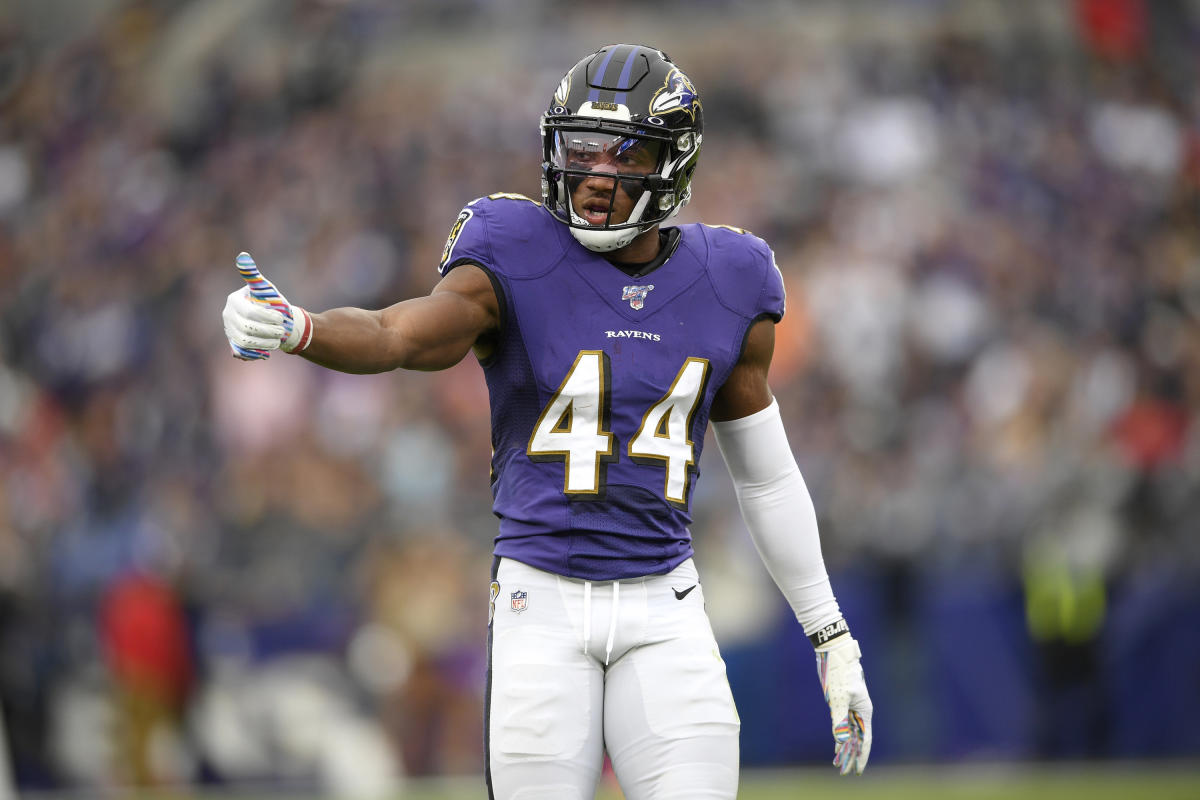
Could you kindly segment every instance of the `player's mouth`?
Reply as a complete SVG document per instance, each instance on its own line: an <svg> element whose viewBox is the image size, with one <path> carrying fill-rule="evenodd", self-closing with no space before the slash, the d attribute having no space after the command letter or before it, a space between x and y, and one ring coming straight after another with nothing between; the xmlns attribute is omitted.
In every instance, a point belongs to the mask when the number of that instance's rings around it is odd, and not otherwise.
<svg viewBox="0 0 1200 800"><path fill-rule="evenodd" d="M581 215L588 224L599 225L603 225L608 222L611 208L610 204L607 200L598 198L592 198L581 203Z"/></svg>

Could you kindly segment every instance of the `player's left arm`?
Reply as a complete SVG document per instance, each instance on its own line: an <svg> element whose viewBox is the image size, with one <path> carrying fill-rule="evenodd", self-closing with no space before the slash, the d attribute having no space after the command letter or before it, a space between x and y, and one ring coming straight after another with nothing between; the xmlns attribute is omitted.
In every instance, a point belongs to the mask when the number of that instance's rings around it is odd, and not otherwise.
<svg viewBox="0 0 1200 800"><path fill-rule="evenodd" d="M761 319L751 326L741 358L714 399L711 414L716 439L732 478L744 520L763 561L815 647L818 672L831 715L836 748L834 763L843 774L863 772L870 754L872 706L860 663L861 651L841 615L824 566L814 506L789 445L778 408L768 386L767 377L774 347L774 321Z"/></svg>

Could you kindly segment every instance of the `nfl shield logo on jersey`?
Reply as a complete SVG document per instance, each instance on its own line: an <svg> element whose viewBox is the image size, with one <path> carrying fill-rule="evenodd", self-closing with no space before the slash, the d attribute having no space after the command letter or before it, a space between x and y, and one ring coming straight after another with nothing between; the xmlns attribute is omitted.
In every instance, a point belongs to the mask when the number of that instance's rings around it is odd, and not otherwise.
<svg viewBox="0 0 1200 800"><path fill-rule="evenodd" d="M510 606L512 611L518 613L523 612L527 607L527 591L518 590L510 593Z"/></svg>
<svg viewBox="0 0 1200 800"><path fill-rule="evenodd" d="M629 300L631 308L635 310L639 310L643 308L645 300L649 292L655 288L654 285L635 286L623 286L622 300Z"/></svg>

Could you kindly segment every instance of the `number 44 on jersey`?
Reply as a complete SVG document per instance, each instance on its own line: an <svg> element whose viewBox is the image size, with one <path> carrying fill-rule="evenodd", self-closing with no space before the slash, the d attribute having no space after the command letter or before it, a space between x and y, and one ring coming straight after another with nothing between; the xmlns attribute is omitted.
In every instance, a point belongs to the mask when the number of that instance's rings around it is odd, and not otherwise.
<svg viewBox="0 0 1200 800"><path fill-rule="evenodd" d="M615 435L611 431L610 367L608 354L597 350L582 350L540 416L527 446L527 454L534 462L565 461L564 494L578 496L599 495L605 485L605 472L608 464L617 460ZM690 437L693 416L706 387L709 371L708 359L690 357L685 360L666 394L646 410L638 429L628 443L627 454L636 463L664 467L663 497L671 504L686 507L694 457L694 444Z"/></svg>

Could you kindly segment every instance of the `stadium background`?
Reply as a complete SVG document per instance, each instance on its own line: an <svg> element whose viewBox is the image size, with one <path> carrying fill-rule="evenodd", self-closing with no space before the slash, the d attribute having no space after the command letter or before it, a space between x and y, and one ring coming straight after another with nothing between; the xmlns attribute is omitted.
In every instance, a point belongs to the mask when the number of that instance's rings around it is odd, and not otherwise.
<svg viewBox="0 0 1200 800"><path fill-rule="evenodd" d="M490 517L486 388L472 360L444 373L344 377L286 356L251 365L230 359L218 319L238 250L248 249L294 303L378 307L429 290L445 235L464 202L499 189L538 196L536 119L562 72L581 55L613 40L657 44L687 70L701 92L709 125L692 203L681 219L745 226L772 243L790 293L771 380L816 504L835 590L860 639L877 715L872 770L892 777L917 764L1142 763L1200 777L1200 149L1200 3L1190 0L775 2L554 3L513 0L241 2L10 0L0 8L0 693L11 773L23 791L94 793L124 785L282 788L365 797L430 777L479 774ZM715 449L707 449L695 501L697 559L743 720L743 757L748 768L824 765L833 752L809 647L753 553Z"/></svg>

